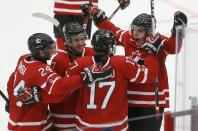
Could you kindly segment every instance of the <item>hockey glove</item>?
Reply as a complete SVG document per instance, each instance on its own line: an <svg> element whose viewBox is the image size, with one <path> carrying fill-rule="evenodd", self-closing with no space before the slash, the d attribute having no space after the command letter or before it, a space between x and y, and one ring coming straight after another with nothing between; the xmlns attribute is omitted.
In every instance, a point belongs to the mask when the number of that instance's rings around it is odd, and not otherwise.
<svg viewBox="0 0 198 131"><path fill-rule="evenodd" d="M5 110L8 114L9 112L9 102L6 102L5 106Z"/></svg>
<svg viewBox="0 0 198 131"><path fill-rule="evenodd" d="M81 7L82 13L84 17L87 16L91 16L92 17L94 22L96 25L100 22L106 19L107 19L107 18L104 11L94 6L90 6L87 4L83 4L85 5L81 5Z"/></svg>
<svg viewBox="0 0 198 131"><path fill-rule="evenodd" d="M85 68L83 69L85 70L81 73L83 80L84 84L91 84L97 81L105 80L111 77L113 73L113 68L110 66L104 67L106 68L98 67L97 65L93 65L93 66Z"/></svg>
<svg viewBox="0 0 198 131"><path fill-rule="evenodd" d="M174 16L174 20L173 29L172 27L171 31L174 36L176 36L176 26L181 26L179 25L186 27L184 26L188 26L187 25L188 20L186 15L182 12L180 11L176 11L178 12L175 12ZM183 31L179 32L179 36L184 37L184 34L181 32Z"/></svg>
<svg viewBox="0 0 198 131"><path fill-rule="evenodd" d="M157 54L162 46L161 41L160 34L158 33L154 36L152 36L152 35L146 38L146 42L140 47L143 48L147 53L151 53L151 52L156 55L157 55Z"/></svg>
<svg viewBox="0 0 198 131"><path fill-rule="evenodd" d="M17 97L17 101L23 102L21 103L24 104L29 104L39 102L40 100L39 88L35 86L31 87L33 88L26 88L28 87L21 88L16 92L18 93L16 97Z"/></svg>
<svg viewBox="0 0 198 131"><path fill-rule="evenodd" d="M82 4L81 6L80 4L80 9L81 7L83 17L90 17L90 13L88 9L90 9L88 8L94 6L91 4Z"/></svg>
<svg viewBox="0 0 198 131"><path fill-rule="evenodd" d="M119 3L122 10L129 6L130 2L130 0L118 0Z"/></svg>

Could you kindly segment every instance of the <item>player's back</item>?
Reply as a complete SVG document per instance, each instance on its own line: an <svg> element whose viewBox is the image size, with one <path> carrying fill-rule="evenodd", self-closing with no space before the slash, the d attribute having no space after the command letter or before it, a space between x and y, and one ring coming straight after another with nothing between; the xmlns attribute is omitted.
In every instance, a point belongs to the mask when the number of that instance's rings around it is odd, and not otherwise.
<svg viewBox="0 0 198 131"><path fill-rule="evenodd" d="M127 94L126 96L127 91L126 84L130 77L127 72L131 72L129 66L127 66L126 59L124 56L115 56L110 58L109 58L106 64L105 64L103 68L104 68L110 65L113 67L113 74L111 78L106 81L103 81L97 82L91 85L85 86L83 86L85 87L80 89L80 94L77 105L76 109L77 121L77 125L80 129L81 128L85 126L89 127L94 127L95 131L98 127L98 131L106 128L110 128L114 130L118 130L127 129L128 125L127 124L128 106L127 101ZM90 66L97 63L94 61L94 57L85 57L79 59L75 62L74 62L70 73L73 74L78 73L85 67ZM130 63L131 69L131 71L133 66ZM93 128L92 129L89 130L93 130Z"/></svg>
<svg viewBox="0 0 198 131"><path fill-rule="evenodd" d="M28 61L29 55L23 55L19 60L16 68L14 73L13 86L8 87L8 91L10 102L10 120L8 126L9 130L24 131L28 130L32 130L39 131L44 129L44 128L48 129L50 126L51 121L48 110L46 105L42 103L34 103L25 105L18 101L18 103L16 95L19 93L17 91L25 87L30 88L36 85L40 85L40 86L44 83L45 83L44 79L38 79L41 78L45 73L44 67L45 68L47 68L46 64L38 61Z"/></svg>

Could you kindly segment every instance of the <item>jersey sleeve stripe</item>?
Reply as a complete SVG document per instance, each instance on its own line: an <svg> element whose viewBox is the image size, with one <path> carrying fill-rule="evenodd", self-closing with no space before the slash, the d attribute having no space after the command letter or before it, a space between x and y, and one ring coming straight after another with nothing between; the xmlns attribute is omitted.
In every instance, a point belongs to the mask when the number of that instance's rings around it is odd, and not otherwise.
<svg viewBox="0 0 198 131"><path fill-rule="evenodd" d="M123 41L122 40L122 38L125 32L126 32L128 31L123 31L120 36L119 38L119 42Z"/></svg>

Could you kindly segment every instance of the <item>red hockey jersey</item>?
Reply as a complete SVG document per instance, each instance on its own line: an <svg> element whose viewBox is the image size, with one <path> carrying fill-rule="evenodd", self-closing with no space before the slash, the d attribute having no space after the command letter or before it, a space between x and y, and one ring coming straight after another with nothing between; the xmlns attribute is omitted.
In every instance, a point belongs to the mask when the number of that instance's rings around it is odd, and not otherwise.
<svg viewBox="0 0 198 131"><path fill-rule="evenodd" d="M62 14L75 15L79 16L82 15L82 12L80 8L80 5L83 4L89 3L89 0L55 0L54 9L54 13L57 14ZM91 0L93 5L98 6L98 0Z"/></svg>
<svg viewBox="0 0 198 131"><path fill-rule="evenodd" d="M52 118L53 126L54 126L56 130L62 130L71 129L75 128L75 107L78 96L78 94L76 90L74 94L73 92L72 95L65 98L63 102L55 104L50 104L50 110ZM58 51L54 56L52 59L51 65L53 68L59 75L64 76L71 63L70 61L69 54L66 52L62 50L58 50ZM85 47L82 54L82 58L84 56L91 56L95 54L93 49L88 47ZM72 61L73 61L77 58L73 57L72 56Z"/></svg>
<svg viewBox="0 0 198 131"><path fill-rule="evenodd" d="M128 120L128 114L127 91L127 81L133 82L142 83L153 81L156 77L157 73L157 63L156 59L151 55L147 55L146 66L147 67L138 65L129 57L121 56L114 56L109 58L107 62L104 66L104 68L110 64L113 68L114 72L111 78L106 81L101 81L84 87L80 89L76 109L76 115L77 127L80 131L80 129L93 131L109 129L118 131L123 130L128 130L127 118ZM93 56L85 56L87 57L77 59L72 65L70 72L68 73L72 75L80 73L84 67L90 66L96 63Z"/></svg>
<svg viewBox="0 0 198 131"><path fill-rule="evenodd" d="M48 103L56 103L62 101L64 97L77 88L81 87L83 83L80 75L69 78L62 78L50 68L50 66L40 61L34 61L30 60L30 55L23 55L19 60L15 70L10 77L7 85L9 85L7 89L9 98L10 106L10 110L8 126L8 130L21 131L42 131L40 130L46 131L51 129L52 124L50 116L48 110ZM21 88L30 88L34 86L41 87L41 96L42 102L29 104L23 104L19 101L17 101L16 96L18 93L17 91Z"/></svg>
<svg viewBox="0 0 198 131"><path fill-rule="evenodd" d="M176 48L175 39L174 35L169 38L165 37L166 36L161 36L162 41L162 45L163 45L157 56L158 61L159 65L158 80L158 86L159 94L158 92L159 98L159 106L162 107L169 107L169 90L167 72L165 64L166 58L168 54L174 54ZM155 83L153 82L154 83L142 84L129 83L128 88L128 100L129 106L134 107L154 107L156 103L155 89L154 87ZM109 21L108 20L104 20L97 25L99 29L107 29L111 31L116 37L117 46L118 45L123 46L125 50L125 55L133 57L137 55L143 58L146 56L144 54L136 44L133 38L133 37L129 31L123 30L122 30L118 27L117 27Z"/></svg>

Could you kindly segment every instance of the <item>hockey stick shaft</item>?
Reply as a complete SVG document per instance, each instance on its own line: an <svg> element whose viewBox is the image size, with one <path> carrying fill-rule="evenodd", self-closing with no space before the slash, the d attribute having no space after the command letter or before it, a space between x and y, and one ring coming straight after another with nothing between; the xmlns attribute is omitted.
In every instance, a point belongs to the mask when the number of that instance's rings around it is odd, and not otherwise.
<svg viewBox="0 0 198 131"><path fill-rule="evenodd" d="M84 18L83 29L86 31L89 20L89 16L88 16ZM89 5L92 5L92 0L89 0Z"/></svg>
<svg viewBox="0 0 198 131"><path fill-rule="evenodd" d="M152 27L152 35L156 34L155 33L155 28L156 24L155 26L156 22L155 24L155 18L154 5L154 0L150 0L151 9L151 13Z"/></svg>
<svg viewBox="0 0 198 131"><path fill-rule="evenodd" d="M121 8L120 4L113 12L108 19L109 20L111 20L116 13L121 9Z"/></svg>
<svg viewBox="0 0 198 131"><path fill-rule="evenodd" d="M159 90L158 76L155 81L155 86L154 84L155 89L155 93L156 105L155 104L156 111L156 115L157 117L155 118L159 119L159 112L160 114L159 109L159 91L158 88ZM153 37L155 34L155 30L156 24L155 19L154 4L154 0L150 0L151 12L151 19L152 29L152 33Z"/></svg>
<svg viewBox="0 0 198 131"><path fill-rule="evenodd" d="M9 100L1 90L0 89L0 94L5 101L8 102L9 102Z"/></svg>

